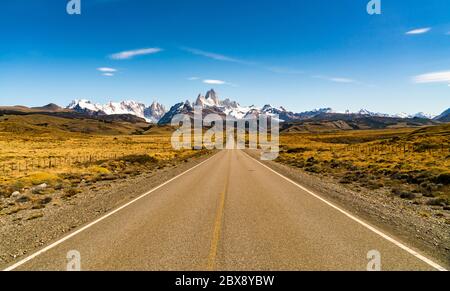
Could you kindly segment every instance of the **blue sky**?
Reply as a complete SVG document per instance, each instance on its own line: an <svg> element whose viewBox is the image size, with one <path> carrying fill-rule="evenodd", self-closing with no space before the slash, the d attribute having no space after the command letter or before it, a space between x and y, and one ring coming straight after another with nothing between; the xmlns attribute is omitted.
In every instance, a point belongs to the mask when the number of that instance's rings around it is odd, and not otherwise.
<svg viewBox="0 0 450 291"><path fill-rule="evenodd" d="M213 87L218 91L221 97L230 97L245 105L281 105L293 111L301 111L323 107L331 107L337 110L357 110L364 108L374 111L393 113L403 112L412 113L422 111L437 114L450 106L450 0L382 0L382 14L370 16L366 11L367 0L257 0L82 0L82 15L68 15L66 11L67 0L5 0L0 2L0 104L37 106L52 102L66 106L72 99L85 98L99 103L129 99L150 103L154 99L168 106L187 99L194 100L197 94Z"/></svg>

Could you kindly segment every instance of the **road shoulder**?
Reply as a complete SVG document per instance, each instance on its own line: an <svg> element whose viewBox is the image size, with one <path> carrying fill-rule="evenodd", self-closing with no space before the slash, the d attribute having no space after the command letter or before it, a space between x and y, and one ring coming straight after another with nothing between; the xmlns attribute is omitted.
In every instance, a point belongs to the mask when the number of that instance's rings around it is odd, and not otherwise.
<svg viewBox="0 0 450 291"><path fill-rule="evenodd" d="M425 217L421 216L416 207L406 201L389 197L375 191L361 191L357 192L342 185L335 179L331 177L321 176L304 172L300 169L291 167L274 161L259 161L277 172L311 190L331 202L341 207L351 213L365 220L381 230L385 231L394 237L421 251L443 265L448 268L450 260L450 225L444 223L432 217ZM255 159L260 160L260 153L257 151L245 150L245 152Z"/></svg>

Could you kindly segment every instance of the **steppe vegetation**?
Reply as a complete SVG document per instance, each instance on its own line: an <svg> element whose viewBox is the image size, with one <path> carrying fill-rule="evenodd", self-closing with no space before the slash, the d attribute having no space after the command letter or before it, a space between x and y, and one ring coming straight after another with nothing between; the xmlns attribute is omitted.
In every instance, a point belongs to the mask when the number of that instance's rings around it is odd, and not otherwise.
<svg viewBox="0 0 450 291"><path fill-rule="evenodd" d="M425 204L441 210L450 210L450 124L429 127L375 130L343 131L324 133L285 133L281 135L281 152L278 161L304 170L311 173L330 176L357 191L362 188L372 190L384 189L390 195L409 200L415 204Z"/></svg>
<svg viewBox="0 0 450 291"><path fill-rule="evenodd" d="M204 151L185 150L179 151L173 150L170 141L172 130L168 128L148 127L137 131L135 125L115 123L104 124L98 121L86 120L66 120L58 118L33 116L32 122L25 116L0 116L0 215L7 215L30 209L40 209L57 200L63 202L80 193L86 187L95 188L96 183L102 181L112 181L151 172L186 161L193 157L205 154Z"/></svg>

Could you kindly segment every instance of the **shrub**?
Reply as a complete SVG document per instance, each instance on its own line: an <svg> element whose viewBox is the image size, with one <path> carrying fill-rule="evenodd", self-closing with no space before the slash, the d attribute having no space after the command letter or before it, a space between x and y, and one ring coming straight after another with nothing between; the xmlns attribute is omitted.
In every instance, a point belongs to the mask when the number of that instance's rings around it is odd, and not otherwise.
<svg viewBox="0 0 450 291"><path fill-rule="evenodd" d="M445 206L447 203L446 199L440 198L433 198L435 199L430 199L427 203L427 205L434 206Z"/></svg>
<svg viewBox="0 0 450 291"><path fill-rule="evenodd" d="M406 192L406 191L402 193L401 192L400 197L403 199L413 200L413 199L417 198L416 194L415 194L411 192Z"/></svg>
<svg viewBox="0 0 450 291"><path fill-rule="evenodd" d="M289 148L286 152L290 154L291 153L303 153L311 150L310 148L304 147L297 147L295 148Z"/></svg>
<svg viewBox="0 0 450 291"><path fill-rule="evenodd" d="M438 175L435 179L435 181L437 184L450 185L450 173L445 173Z"/></svg>
<svg viewBox="0 0 450 291"><path fill-rule="evenodd" d="M75 196L80 193L81 193L81 190L76 188L71 188L67 190L66 191L63 196L65 198L69 198Z"/></svg>
<svg viewBox="0 0 450 291"><path fill-rule="evenodd" d="M20 182L21 182L27 185L34 185L34 186L42 184L54 185L58 183L61 179L56 175L51 173L41 172L37 172L39 173L34 173L30 175L27 177L21 179Z"/></svg>
<svg viewBox="0 0 450 291"><path fill-rule="evenodd" d="M123 156L122 160L130 163L134 163L144 165L144 164L153 163L157 163L158 161L156 158L148 155L132 155L124 157Z"/></svg>
<svg viewBox="0 0 450 291"><path fill-rule="evenodd" d="M99 166L90 166L88 170L93 173L101 175L109 175L111 172L106 168Z"/></svg>

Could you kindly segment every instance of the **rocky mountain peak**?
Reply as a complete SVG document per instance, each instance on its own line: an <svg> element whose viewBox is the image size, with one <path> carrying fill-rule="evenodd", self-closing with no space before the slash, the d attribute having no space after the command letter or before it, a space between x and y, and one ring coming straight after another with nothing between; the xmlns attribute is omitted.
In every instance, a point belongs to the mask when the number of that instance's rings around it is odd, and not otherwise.
<svg viewBox="0 0 450 291"><path fill-rule="evenodd" d="M101 104L95 104L90 101L85 99L72 101L67 108L82 113L92 114L109 115L133 115L138 117L143 118L148 122L153 123L157 123L162 116L167 112L164 106L156 102L154 102L151 106L147 107L145 104L132 100L123 101L119 102L109 102L103 105Z"/></svg>

